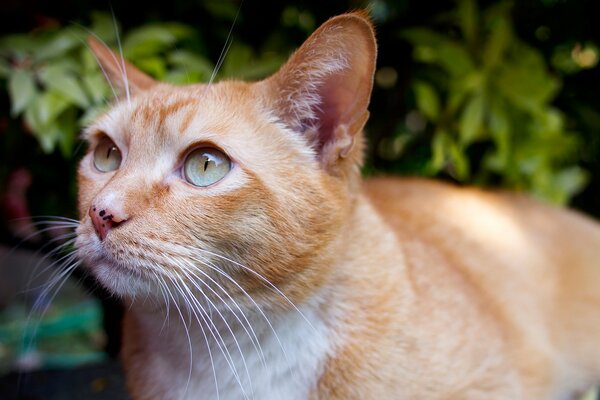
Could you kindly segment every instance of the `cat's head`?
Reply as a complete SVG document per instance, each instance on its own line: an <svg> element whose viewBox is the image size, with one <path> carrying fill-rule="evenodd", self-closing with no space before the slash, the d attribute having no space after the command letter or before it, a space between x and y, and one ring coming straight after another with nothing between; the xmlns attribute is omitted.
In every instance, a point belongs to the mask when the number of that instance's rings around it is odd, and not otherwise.
<svg viewBox="0 0 600 400"><path fill-rule="evenodd" d="M362 128L366 122L376 56L376 45L372 26L366 14L352 13L330 19L316 31L276 74L260 82L225 81L220 83L176 86L156 82L97 42L90 43L106 75L124 94L122 99L85 131L90 147L79 168L79 210L81 218L77 243L78 252L102 284L117 294L128 297L151 296L167 302L173 289L188 298L201 292L214 300L235 296L237 301L251 301L245 291L257 301L287 302L275 294L279 289L295 302L320 286L334 260L359 188L363 146Z"/></svg>

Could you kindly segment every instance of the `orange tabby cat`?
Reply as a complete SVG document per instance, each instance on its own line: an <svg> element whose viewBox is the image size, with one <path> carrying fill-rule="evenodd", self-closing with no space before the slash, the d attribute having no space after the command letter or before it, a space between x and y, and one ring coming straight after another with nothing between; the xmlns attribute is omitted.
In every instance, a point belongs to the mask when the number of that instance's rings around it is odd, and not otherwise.
<svg viewBox="0 0 600 400"><path fill-rule="evenodd" d="M91 147L79 168L81 226L78 230L78 252L102 283L129 304L125 318L123 358L129 389L134 399L566 399L600 381L600 226L580 215L507 193L491 193L417 179L380 178L361 183L363 137L376 57L376 42L368 15L358 12L335 17L323 24L273 77L254 83L235 81L177 87L154 81L92 39L91 45L106 73L128 95L85 131Z"/></svg>

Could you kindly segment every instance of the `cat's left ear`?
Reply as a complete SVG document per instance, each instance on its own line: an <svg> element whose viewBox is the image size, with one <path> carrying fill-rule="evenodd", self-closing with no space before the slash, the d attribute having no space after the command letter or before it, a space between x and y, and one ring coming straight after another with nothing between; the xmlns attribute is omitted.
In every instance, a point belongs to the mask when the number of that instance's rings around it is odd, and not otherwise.
<svg viewBox="0 0 600 400"><path fill-rule="evenodd" d="M288 61L277 73L261 83L266 91L268 101L272 102L271 106L286 125L299 134L307 136L317 153L324 168L333 175L347 175L352 169L355 173L362 162L363 144L362 130L369 116L367 109L372 89L377 49L373 26L366 12L354 12L332 18L319 27L291 57Z"/></svg>
<svg viewBox="0 0 600 400"><path fill-rule="evenodd" d="M111 51L109 47L92 36L88 36L88 45L96 57L104 73L109 80L113 87L120 89L122 91L128 91L133 94L146 90L155 85L156 81L125 60L119 55Z"/></svg>

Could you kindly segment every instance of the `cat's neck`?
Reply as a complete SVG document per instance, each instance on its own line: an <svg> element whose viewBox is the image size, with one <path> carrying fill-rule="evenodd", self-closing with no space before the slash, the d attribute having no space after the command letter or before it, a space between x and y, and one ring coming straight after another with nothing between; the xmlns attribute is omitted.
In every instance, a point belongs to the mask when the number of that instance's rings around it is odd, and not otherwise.
<svg viewBox="0 0 600 400"><path fill-rule="evenodd" d="M222 398L241 398L254 392L255 398L307 398L328 359L339 349L359 319L368 317L356 312L358 307L350 306L366 291L378 291L377 285L368 286L368 281L377 282L381 277L374 276L382 269L368 271L365 267L377 257L379 263L390 264L388 271L402 271L398 264L403 262L395 239L366 201L360 198L346 228L335 246L339 246L336 264L322 287L315 291L303 302L286 308L263 308L214 310L206 315L195 314L174 306L169 309L169 320L165 323L165 314L140 305L131 307L129 319L134 321L138 332L144 332L144 348L162 356L156 367L147 369L157 373L150 379L162 379L161 375L181 381L179 398L195 398L199 392L209 398L216 398L216 386ZM192 365L192 379L187 383L189 369L180 365ZM381 254L394 254L393 259L384 259ZM131 340L141 340L134 333ZM219 373L215 379L213 365ZM395 246L395 253L386 248ZM275 394L274 387L280 388Z"/></svg>

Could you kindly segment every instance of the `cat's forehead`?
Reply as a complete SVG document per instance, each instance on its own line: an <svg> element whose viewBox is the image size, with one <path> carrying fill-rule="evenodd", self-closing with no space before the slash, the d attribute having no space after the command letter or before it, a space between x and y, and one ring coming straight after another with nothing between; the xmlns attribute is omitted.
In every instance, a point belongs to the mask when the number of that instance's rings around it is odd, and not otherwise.
<svg viewBox="0 0 600 400"><path fill-rule="evenodd" d="M256 108L256 97L249 85L242 82L229 82L212 85L192 85L180 87L165 85L159 85L151 90L136 95L129 101L123 100L111 110L92 127L91 131L98 130L111 136L115 135L124 141L137 140L151 137L162 142L167 141L171 142L185 140L186 136L196 136L198 129L222 133L236 131L236 126L255 122L260 115Z"/></svg>
<svg viewBox="0 0 600 400"><path fill-rule="evenodd" d="M191 85L178 87L164 84L160 84L150 90L137 94L129 101L123 100L88 129L87 135L94 141L94 137L105 135L110 137L134 159L145 159L153 153L167 152L175 154L184 152L189 148L202 143L212 144L224 151L234 159L243 160L256 164L264 162L264 154L290 161L299 157L299 162L314 158L312 151L298 136L286 131L266 106L260 92L254 89L253 84L239 81L228 81L210 85Z"/></svg>

